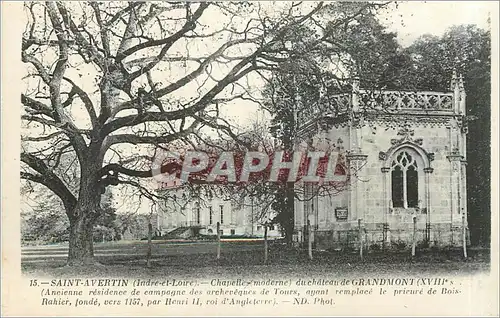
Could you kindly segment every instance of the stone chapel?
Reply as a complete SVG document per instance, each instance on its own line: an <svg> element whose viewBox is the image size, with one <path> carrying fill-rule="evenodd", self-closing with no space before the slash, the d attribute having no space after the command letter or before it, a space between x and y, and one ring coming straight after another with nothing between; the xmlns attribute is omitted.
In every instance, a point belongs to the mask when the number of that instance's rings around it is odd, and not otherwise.
<svg viewBox="0 0 500 318"><path fill-rule="evenodd" d="M462 76L453 75L450 92L412 91L371 91L360 89L358 80L353 83L352 92L328 96L330 108L325 107L297 114L300 140L308 142L326 142L336 146L346 157L346 172L351 176L346 190L334 195L317 196L311 200L296 200L295 205L295 241L302 243L311 240L317 249L341 249L358 248L360 239L364 247L376 249L411 246L414 240L420 246L459 246L468 241L467 218L466 167L466 138L467 134L466 97Z"/></svg>

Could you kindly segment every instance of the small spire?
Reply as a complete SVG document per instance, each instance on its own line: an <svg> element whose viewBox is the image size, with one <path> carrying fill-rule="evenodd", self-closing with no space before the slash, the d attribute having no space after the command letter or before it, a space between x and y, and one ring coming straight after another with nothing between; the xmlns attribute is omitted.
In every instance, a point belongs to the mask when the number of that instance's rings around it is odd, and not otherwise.
<svg viewBox="0 0 500 318"><path fill-rule="evenodd" d="M466 94L464 84L464 80L462 74L460 74L458 86L459 94L459 100L460 98L459 107L460 112L464 117L466 113Z"/></svg>
<svg viewBox="0 0 500 318"><path fill-rule="evenodd" d="M452 76L450 86L450 90L454 90L456 85L458 81L457 76L456 68L453 68Z"/></svg>
<svg viewBox="0 0 500 318"><path fill-rule="evenodd" d="M360 83L359 78L356 74L353 78L352 85L352 97L351 95L352 101L351 100L352 105L352 111L357 112L359 111L359 95Z"/></svg>
<svg viewBox="0 0 500 318"><path fill-rule="evenodd" d="M360 86L360 80L359 76L355 75L352 79L352 82L353 90L359 90Z"/></svg>
<svg viewBox="0 0 500 318"><path fill-rule="evenodd" d="M458 84L460 89L463 90L464 88L464 82L462 74L459 75Z"/></svg>

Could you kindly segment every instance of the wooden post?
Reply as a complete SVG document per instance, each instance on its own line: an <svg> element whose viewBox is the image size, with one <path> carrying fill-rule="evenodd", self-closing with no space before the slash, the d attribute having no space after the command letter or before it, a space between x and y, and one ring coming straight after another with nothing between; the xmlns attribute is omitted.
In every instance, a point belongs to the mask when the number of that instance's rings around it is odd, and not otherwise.
<svg viewBox="0 0 500 318"><path fill-rule="evenodd" d="M388 223L384 223L383 228L383 242L382 246L384 251L385 251L387 243L388 235L387 236L389 227Z"/></svg>
<svg viewBox="0 0 500 318"><path fill-rule="evenodd" d="M153 227L151 222L151 218L149 218L148 227L148 241L147 258L147 267L149 267L151 266L152 248L152 237Z"/></svg>
<svg viewBox="0 0 500 318"><path fill-rule="evenodd" d="M252 195L251 200L251 228L252 226L251 231L251 235L253 239L254 233L254 199Z"/></svg>
<svg viewBox="0 0 500 318"><path fill-rule="evenodd" d="M221 250L221 243L220 226L220 222L217 222L217 260L221 259L220 258Z"/></svg>
<svg viewBox="0 0 500 318"><path fill-rule="evenodd" d="M412 219L413 219L413 230L412 245L412 249L411 254L413 258L415 256L416 246L416 216L414 215Z"/></svg>
<svg viewBox="0 0 500 318"><path fill-rule="evenodd" d="M463 250L463 255L466 260L467 257L467 241L466 232L465 219L466 215L464 213L462 216L462 232Z"/></svg>
<svg viewBox="0 0 500 318"><path fill-rule="evenodd" d="M265 224L264 225L264 263L267 264L268 260L268 227L267 223Z"/></svg>
<svg viewBox="0 0 500 318"><path fill-rule="evenodd" d="M310 221L309 219L307 223L308 239L308 255L310 260L314 259L313 258L312 249L312 234Z"/></svg>
<svg viewBox="0 0 500 318"><path fill-rule="evenodd" d="M363 259L363 236L361 226L361 219L358 219L358 238L359 242L360 258Z"/></svg>

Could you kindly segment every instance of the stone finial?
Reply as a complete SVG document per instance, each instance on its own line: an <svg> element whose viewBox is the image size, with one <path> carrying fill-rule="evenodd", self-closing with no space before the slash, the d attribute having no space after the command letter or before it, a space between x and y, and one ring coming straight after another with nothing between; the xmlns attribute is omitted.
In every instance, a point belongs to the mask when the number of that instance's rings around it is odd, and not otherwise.
<svg viewBox="0 0 500 318"><path fill-rule="evenodd" d="M458 85L461 90L465 89L464 88L464 83L463 76L461 73L458 77Z"/></svg>
<svg viewBox="0 0 500 318"><path fill-rule="evenodd" d="M353 91L358 91L360 87L360 80L359 76L355 75L353 78L353 80L352 87Z"/></svg>
<svg viewBox="0 0 500 318"><path fill-rule="evenodd" d="M458 82L458 79L456 69L454 68L452 73L452 77L450 83L450 90L453 91L454 91L456 86Z"/></svg>
<svg viewBox="0 0 500 318"><path fill-rule="evenodd" d="M354 76L352 84L352 109L354 112L358 112L359 110L359 95L360 83L359 78L358 76Z"/></svg>
<svg viewBox="0 0 500 318"><path fill-rule="evenodd" d="M454 69L453 72L451 83L451 89L453 92L453 99L454 111L457 115L460 111L460 95L459 78L458 78L456 69Z"/></svg>
<svg viewBox="0 0 500 318"><path fill-rule="evenodd" d="M466 114L466 95L463 77L462 74L460 74L458 82L459 91L460 103L460 113L465 116Z"/></svg>

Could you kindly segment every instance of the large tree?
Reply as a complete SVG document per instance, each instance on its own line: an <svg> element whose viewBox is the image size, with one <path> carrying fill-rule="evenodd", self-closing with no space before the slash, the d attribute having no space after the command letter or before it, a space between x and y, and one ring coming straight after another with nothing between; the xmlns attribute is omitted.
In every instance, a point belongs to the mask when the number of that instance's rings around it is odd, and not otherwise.
<svg viewBox="0 0 500 318"><path fill-rule="evenodd" d="M312 2L282 2L278 4L239 2L30 2L25 4L28 20L21 47L22 60L26 65L26 88L21 97L23 128L21 159L22 165L21 178L44 185L61 199L70 224L68 265L94 263L92 229L102 213L98 207L107 186L121 184L140 188L142 193L148 192L147 185L143 180L153 177L152 161L162 149L203 143L209 132L217 132L237 139L231 124L221 118L221 108L226 105L236 108L241 101L255 101L255 87L283 70L281 64L300 56L330 56L329 62L346 58L346 51L336 37L342 30L350 28L383 4L364 3L355 5L328 5ZM78 173L78 185L73 190L63 180L66 171L60 158L64 153L73 153Z"/></svg>
<svg viewBox="0 0 500 318"><path fill-rule="evenodd" d="M23 164L21 178L44 185L61 199L70 224L68 265L94 263L92 229L100 214L99 203L107 186L125 183L135 186L143 186L136 178L152 178L151 151L157 145L187 139L205 126L229 132L228 125L218 121L220 105L246 96L246 80L252 73L273 70L276 60L285 59L288 53L282 45L292 27L310 22L312 17L322 9L322 3L284 3L280 9L262 3L157 2L30 2L25 4L28 20L22 43L21 56L27 67L25 92L21 95L23 128L21 160ZM80 175L77 189L72 192L62 180L59 156L68 151L75 153ZM149 158L143 154L138 146L149 146Z"/></svg>

